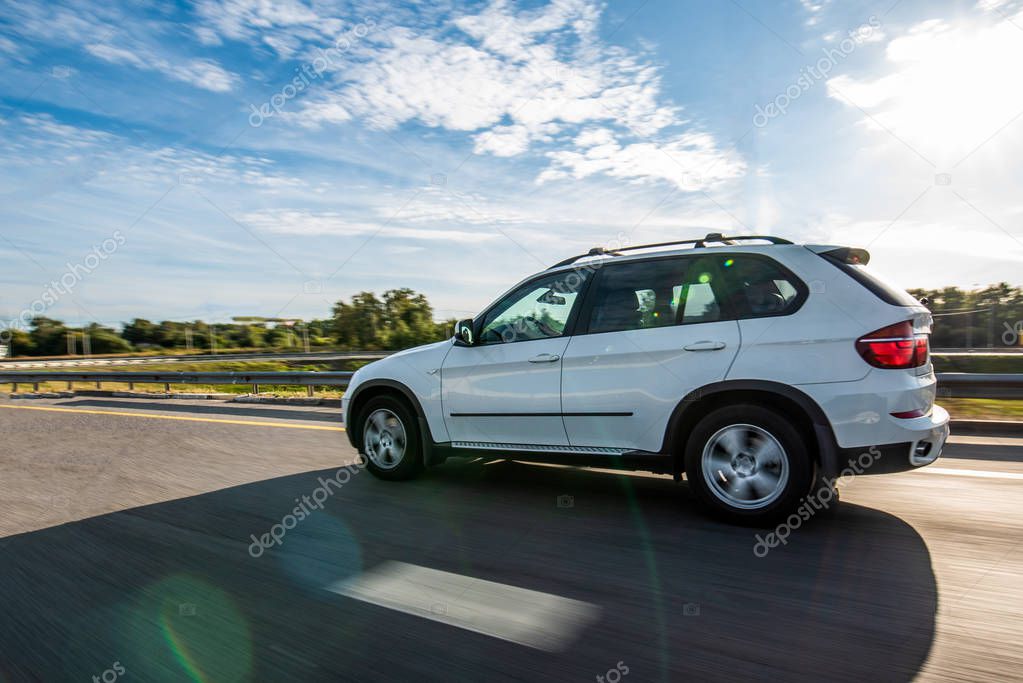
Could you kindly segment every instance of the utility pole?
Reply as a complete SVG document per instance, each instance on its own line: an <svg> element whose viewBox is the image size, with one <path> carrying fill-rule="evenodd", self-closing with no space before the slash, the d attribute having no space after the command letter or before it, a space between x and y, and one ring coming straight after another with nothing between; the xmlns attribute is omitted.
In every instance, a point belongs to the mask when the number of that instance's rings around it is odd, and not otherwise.
<svg viewBox="0 0 1023 683"><path fill-rule="evenodd" d="M185 331L185 335L186 349L189 353L193 351L193 332L191 327L186 327Z"/></svg>
<svg viewBox="0 0 1023 683"><path fill-rule="evenodd" d="M83 356L87 356L91 355L91 345L90 338L88 332L83 329L82 334L82 342Z"/></svg>
<svg viewBox="0 0 1023 683"><path fill-rule="evenodd" d="M207 326L210 333L211 354L216 355L217 353L215 337L215 325L211 323Z"/></svg>
<svg viewBox="0 0 1023 683"><path fill-rule="evenodd" d="M303 323L303 332L305 353L310 353L310 344L308 330L308 323Z"/></svg>
<svg viewBox="0 0 1023 683"><path fill-rule="evenodd" d="M75 355L76 351L76 345L75 340L74 333L69 330L66 334L67 350L67 354L71 356Z"/></svg>
<svg viewBox="0 0 1023 683"><path fill-rule="evenodd" d="M997 303L993 303L990 308L989 312L988 331L988 348L994 348L994 340L995 326L997 307Z"/></svg>

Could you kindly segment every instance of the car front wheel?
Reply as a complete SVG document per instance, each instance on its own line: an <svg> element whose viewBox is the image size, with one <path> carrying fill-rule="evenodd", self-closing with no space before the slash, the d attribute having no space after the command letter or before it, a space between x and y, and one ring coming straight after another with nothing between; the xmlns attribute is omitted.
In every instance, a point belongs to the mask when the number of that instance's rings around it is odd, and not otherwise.
<svg viewBox="0 0 1023 683"><path fill-rule="evenodd" d="M797 429L783 416L770 409L754 404L720 407L707 415L697 424L687 441L685 455L685 468L690 488L702 503L716 513L734 522L768 525L791 513L810 487L814 470L804 439Z"/></svg>
<svg viewBox="0 0 1023 683"><path fill-rule="evenodd" d="M370 400L361 412L359 426L361 437L362 452L367 460L367 469L377 477L390 480L410 479L419 475L423 467L419 430L413 414L400 400L389 396L380 396Z"/></svg>

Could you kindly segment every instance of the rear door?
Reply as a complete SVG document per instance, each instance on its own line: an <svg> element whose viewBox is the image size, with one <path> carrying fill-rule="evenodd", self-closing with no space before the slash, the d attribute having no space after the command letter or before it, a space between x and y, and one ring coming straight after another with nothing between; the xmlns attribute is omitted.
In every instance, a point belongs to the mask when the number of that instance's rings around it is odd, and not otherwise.
<svg viewBox="0 0 1023 683"><path fill-rule="evenodd" d="M577 328L564 354L562 377L562 407L569 441L572 446L599 447L657 452L661 449L667 423L678 402L692 390L724 378L740 344L739 327L724 298L719 266L728 256L718 254L656 258L604 265L597 274L584 303Z"/></svg>

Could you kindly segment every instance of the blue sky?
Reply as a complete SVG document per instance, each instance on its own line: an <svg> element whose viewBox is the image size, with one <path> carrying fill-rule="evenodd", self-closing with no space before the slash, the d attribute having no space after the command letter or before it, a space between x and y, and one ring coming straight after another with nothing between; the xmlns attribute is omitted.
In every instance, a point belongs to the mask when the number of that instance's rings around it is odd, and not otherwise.
<svg viewBox="0 0 1023 683"><path fill-rule="evenodd" d="M906 287L1021 282L1023 255L1023 88L1023 4L1017 0L840 2L824 0L689 2L662 0L423 3L220 0L192 4L4 2L0 12L0 318L13 319L32 306L71 323L134 318L226 320L232 315L323 317L333 302L359 291L407 286L426 293L442 317L469 316L519 278L590 246L680 239L713 231L774 233L802 241L868 246L876 268Z"/></svg>

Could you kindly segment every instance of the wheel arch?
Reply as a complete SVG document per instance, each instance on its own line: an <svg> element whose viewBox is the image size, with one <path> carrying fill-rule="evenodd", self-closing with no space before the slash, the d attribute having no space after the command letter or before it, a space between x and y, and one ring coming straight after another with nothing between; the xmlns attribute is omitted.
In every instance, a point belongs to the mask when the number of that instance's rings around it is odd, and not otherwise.
<svg viewBox="0 0 1023 683"><path fill-rule="evenodd" d="M838 451L833 429L823 410L811 396L789 385L765 380L726 380L706 385L687 394L677 405L668 422L662 444L662 452L672 454L677 472L683 471L684 446L690 434L700 419L719 407L740 402L756 403L794 417L798 427L807 439L816 463L825 475L833 475L837 469Z"/></svg>
<svg viewBox="0 0 1023 683"><path fill-rule="evenodd" d="M417 418L422 436L424 453L428 452L429 447L433 441L422 405L412 390L405 385L397 381L388 379L372 379L359 384L349 399L350 403L348 412L352 425L345 425L349 439L353 446L361 452L362 445L359 430L354 428L359 418L361 410L370 399L383 395L395 395L404 400Z"/></svg>

